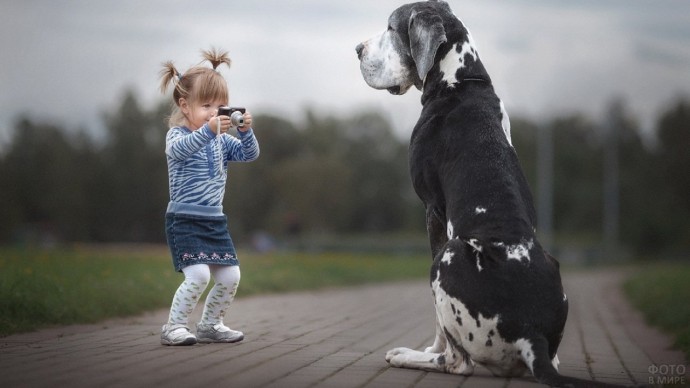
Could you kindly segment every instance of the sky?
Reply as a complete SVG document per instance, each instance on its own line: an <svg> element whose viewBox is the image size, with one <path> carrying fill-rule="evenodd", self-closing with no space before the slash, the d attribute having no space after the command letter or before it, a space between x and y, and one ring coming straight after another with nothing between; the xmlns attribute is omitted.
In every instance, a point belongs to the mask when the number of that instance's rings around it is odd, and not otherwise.
<svg viewBox="0 0 690 388"><path fill-rule="evenodd" d="M227 49L234 64L220 71L229 82L231 105L246 106L254 115L275 114L299 122L307 109L343 117L365 109L379 111L390 120L399 136L408 137L421 111L420 92L413 88L404 97L369 88L362 79L354 46L385 29L390 12L406 2L387 0L287 0L223 1L135 0L103 1L81 0L0 0L0 144L7 143L16 120L23 113L39 121L101 134L103 112L115 112L126 91L133 91L145 109L171 97L160 93L158 75L163 61L172 60L182 72L201 61L200 50L212 47ZM647 131L665 107L679 96L690 96L690 0L449 0L450 6L472 33L481 58L510 115L542 120L574 113L586 113L595 119L602 118L608 104L615 98L623 98L632 113ZM260 133L260 121L254 128Z"/></svg>

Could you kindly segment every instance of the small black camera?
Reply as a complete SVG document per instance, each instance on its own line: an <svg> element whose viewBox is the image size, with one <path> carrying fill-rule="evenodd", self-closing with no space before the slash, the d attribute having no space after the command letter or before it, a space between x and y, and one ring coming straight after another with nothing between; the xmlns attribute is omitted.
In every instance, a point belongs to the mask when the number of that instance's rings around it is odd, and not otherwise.
<svg viewBox="0 0 690 388"><path fill-rule="evenodd" d="M218 108L217 116L221 116L222 115L230 117L232 127L240 127L244 126L244 118L243 116L247 109L240 107L234 107L222 106Z"/></svg>

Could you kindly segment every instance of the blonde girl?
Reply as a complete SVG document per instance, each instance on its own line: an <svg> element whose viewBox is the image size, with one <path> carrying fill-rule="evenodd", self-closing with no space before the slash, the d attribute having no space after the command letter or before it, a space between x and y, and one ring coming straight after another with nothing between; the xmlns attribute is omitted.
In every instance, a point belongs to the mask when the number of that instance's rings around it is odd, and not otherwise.
<svg viewBox="0 0 690 388"><path fill-rule="evenodd" d="M224 317L235 295L240 279L239 261L228 228L227 220L222 207L227 177L227 166L229 161L249 162L259 158L259 147L252 128L252 116L248 111L244 113L244 125L237 128L237 138L227 133L232 125L229 117L216 114L219 107L229 104L227 83L217 70L220 65L231 65L227 52L212 49L202 52L205 61L180 74L171 61L164 63L161 73L161 91L165 93L169 85L173 85L173 111L170 117L165 150L168 167L170 198L166 213L166 235L175 270L184 274L184 279L174 295L168 321L162 328L161 343L165 345L191 345L197 343L221 342L228 343L241 341L245 336L242 332L230 329L224 323ZM207 296L200 322L196 326L196 335L190 332L188 320L200 297L209 284L212 276L215 283ZM211 68L204 63L209 61Z"/></svg>

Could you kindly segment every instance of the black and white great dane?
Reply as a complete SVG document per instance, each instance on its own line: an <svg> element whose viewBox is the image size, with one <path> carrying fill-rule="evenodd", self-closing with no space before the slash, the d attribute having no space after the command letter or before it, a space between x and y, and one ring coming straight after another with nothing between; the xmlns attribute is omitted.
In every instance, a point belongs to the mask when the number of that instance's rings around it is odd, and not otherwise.
<svg viewBox="0 0 690 388"><path fill-rule="evenodd" d="M531 194L511 141L508 116L479 57L471 34L444 1L431 1L403 5L391 14L386 31L356 47L363 78L370 87L401 95L414 85L422 91L422 113L411 135L409 162L414 189L426 207L426 221L433 259L430 278L437 319L436 339L424 352L405 348L391 349L385 358L392 366L471 375L476 363L484 366L497 376L522 376L528 368L539 382L557 386L598 384L561 375L557 372L558 362L557 351L567 318L568 304L561 282L558 262L542 249L535 236L535 211Z"/></svg>

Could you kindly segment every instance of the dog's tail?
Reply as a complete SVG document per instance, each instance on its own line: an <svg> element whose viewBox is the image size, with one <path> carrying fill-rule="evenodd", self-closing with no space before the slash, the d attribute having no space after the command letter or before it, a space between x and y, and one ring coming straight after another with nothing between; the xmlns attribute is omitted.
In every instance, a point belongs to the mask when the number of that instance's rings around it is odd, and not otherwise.
<svg viewBox="0 0 690 388"><path fill-rule="evenodd" d="M594 387L621 387L621 386L560 375L552 363L548 351L548 345L546 339L543 337L534 341L532 349L533 354L528 354L522 353L523 360L531 369L534 376L540 383L555 387L571 387L575 388ZM531 356L535 358L530 360Z"/></svg>

